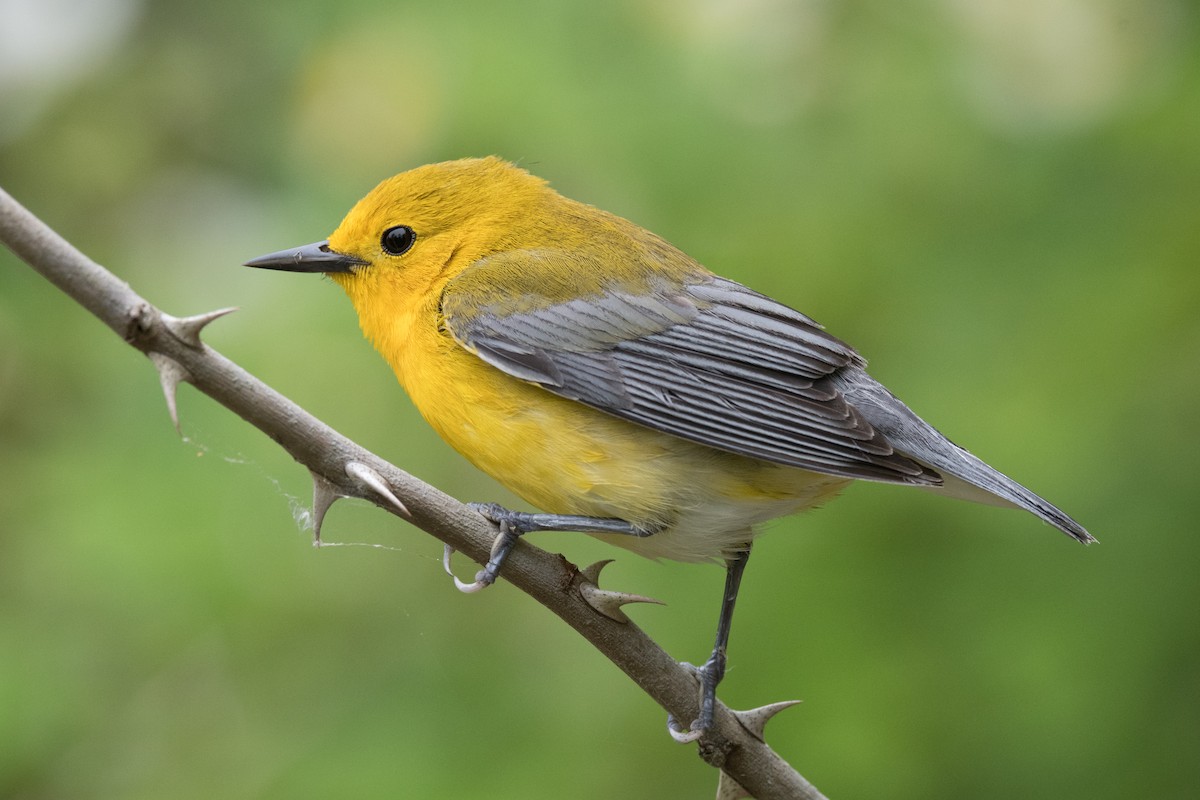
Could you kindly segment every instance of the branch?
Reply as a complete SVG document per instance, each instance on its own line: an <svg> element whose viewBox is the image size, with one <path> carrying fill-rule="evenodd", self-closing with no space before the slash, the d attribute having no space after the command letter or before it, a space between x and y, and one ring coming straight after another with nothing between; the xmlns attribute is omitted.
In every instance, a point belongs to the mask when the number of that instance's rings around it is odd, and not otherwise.
<svg viewBox="0 0 1200 800"><path fill-rule="evenodd" d="M128 285L84 255L0 189L0 242L152 360L159 372L174 420L174 391L180 381L188 382L268 435L310 471L315 482L314 507L317 520L336 496L361 497L406 520L480 563L485 563L497 531L461 503L352 442L200 341L201 328L232 309L181 319L165 314L135 293ZM697 714L698 687L695 677L614 607L623 599L595 587L600 565L581 571L564 559L521 541L505 564L502 576L566 622L624 672L659 705L678 719L694 719ZM723 772L719 797L792 798L823 799L823 795L764 743L761 730L767 719L789 704L777 704L745 712L734 712L719 703L713 728L700 741L700 757Z"/></svg>

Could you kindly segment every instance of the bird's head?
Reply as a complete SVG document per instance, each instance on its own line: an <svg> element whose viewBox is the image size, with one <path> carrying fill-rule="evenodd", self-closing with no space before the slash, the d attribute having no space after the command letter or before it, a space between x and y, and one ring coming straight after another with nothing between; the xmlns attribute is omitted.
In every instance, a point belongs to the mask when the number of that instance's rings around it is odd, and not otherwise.
<svg viewBox="0 0 1200 800"><path fill-rule="evenodd" d="M435 297L440 286L478 259L503 250L519 248L539 232L530 229L540 204L558 196L542 180L499 158L489 157L432 164L401 173L382 182L353 207L327 240L272 253L246 262L246 266L289 271L325 273L343 287L361 314L366 306L400 308L418 298Z"/></svg>

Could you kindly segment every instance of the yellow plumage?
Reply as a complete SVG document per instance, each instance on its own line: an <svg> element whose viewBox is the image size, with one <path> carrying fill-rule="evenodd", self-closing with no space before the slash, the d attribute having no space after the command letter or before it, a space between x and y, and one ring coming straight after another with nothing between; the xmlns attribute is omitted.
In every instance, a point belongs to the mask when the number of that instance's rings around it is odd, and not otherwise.
<svg viewBox="0 0 1200 800"><path fill-rule="evenodd" d="M1063 512L946 439L865 372L865 360L800 312L710 272L673 246L631 222L559 195L543 181L499 159L487 157L425 166L387 179L355 206L327 241L254 259L249 266L329 273L351 297L365 334L386 359L419 410L440 435L469 460L547 514L520 514L497 508L483 510L500 529L491 559L466 591L478 590L494 581L518 535L535 529L583 530L648 556L690 561L725 559L728 573L714 649L700 672L700 714L688 731L669 719L672 736L692 742L712 725L716 686L722 678L733 607L757 524L816 505L856 478L906 484L968 499L1024 508L1085 544L1092 537Z"/></svg>
<svg viewBox="0 0 1200 800"><path fill-rule="evenodd" d="M356 205L329 239L329 248L371 262L374 268L332 275L354 303L365 335L389 363L412 401L441 437L483 471L538 508L556 513L619 518L659 532L649 538L599 534L601 538L648 556L693 561L721 557L747 542L751 525L814 505L838 491L848 480L727 453L631 423L505 374L461 346L440 322L439 300L448 282L492 254L507 251L537 252L549 246L579 255L579 262L611 265L607 272L540 269L534 257L525 270L512 269L500 283L507 291L481 286L474 300L481 306L502 304L509 313L521 313L535 302L599 295L616 285L630 291L647 291L653 274L625 250L653 251L665 257L653 263L671 281L706 270L652 234L624 220L553 193L540 180L495 158L427 167L387 180ZM400 265L381 263L378 234L400 220L416 231L422 251Z"/></svg>

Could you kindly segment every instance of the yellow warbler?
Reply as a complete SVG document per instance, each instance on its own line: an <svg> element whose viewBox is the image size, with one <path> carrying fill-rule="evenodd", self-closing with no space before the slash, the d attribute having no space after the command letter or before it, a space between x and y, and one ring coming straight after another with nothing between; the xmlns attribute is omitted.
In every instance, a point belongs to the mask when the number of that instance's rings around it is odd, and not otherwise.
<svg viewBox="0 0 1200 800"><path fill-rule="evenodd" d="M757 524L827 501L853 478L909 485L967 499L1025 509L1083 543L1093 539L1083 528L1055 507L946 439L865 372L862 356L805 315L708 270L653 233L612 214L563 197L530 173L495 157L427 165L386 179L355 206L326 241L253 259L247 266L328 274L345 290L357 311L362 329L392 368L418 409L444 439L481 469L548 514L525 514L490 505L477 507L501 528L491 560L467 591L492 583L517 536L531 530L582 530L648 556L693 561L724 559L727 582L713 655L700 670L702 711L688 731L670 721L675 738L692 741L711 724L716 686L722 676L733 604Z"/></svg>

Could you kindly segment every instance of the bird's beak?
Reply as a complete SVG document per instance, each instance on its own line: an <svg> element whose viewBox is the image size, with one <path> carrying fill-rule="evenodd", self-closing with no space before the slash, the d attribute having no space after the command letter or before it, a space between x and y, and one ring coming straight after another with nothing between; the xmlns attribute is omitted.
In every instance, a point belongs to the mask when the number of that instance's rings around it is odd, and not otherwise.
<svg viewBox="0 0 1200 800"><path fill-rule="evenodd" d="M331 250L327 240L303 246L271 253L245 262L244 266L295 272L350 273L353 267L369 263L354 256Z"/></svg>

